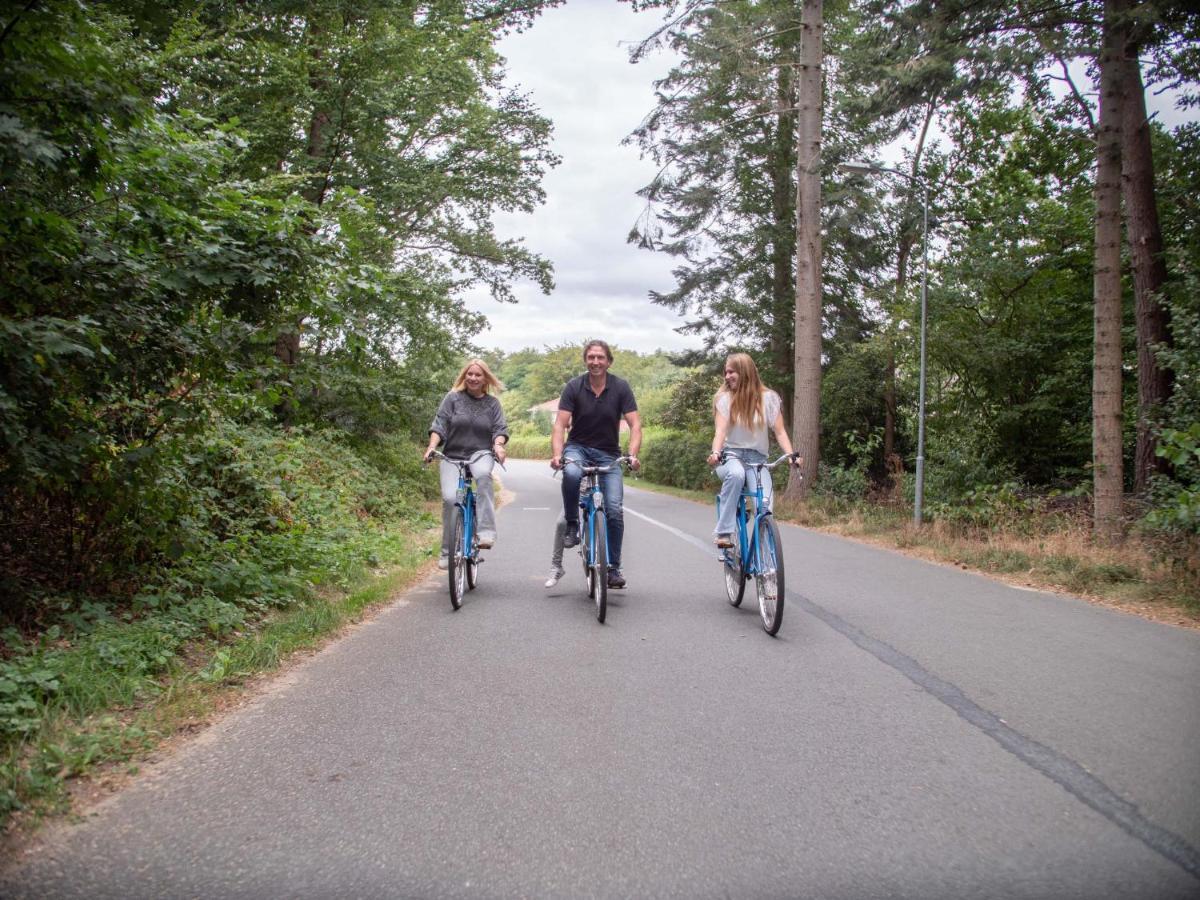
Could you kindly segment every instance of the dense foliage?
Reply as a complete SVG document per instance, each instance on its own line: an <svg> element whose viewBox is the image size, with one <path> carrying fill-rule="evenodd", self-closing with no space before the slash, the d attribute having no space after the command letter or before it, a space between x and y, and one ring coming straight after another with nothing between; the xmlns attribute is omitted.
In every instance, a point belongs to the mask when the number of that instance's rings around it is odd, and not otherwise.
<svg viewBox="0 0 1200 900"><path fill-rule="evenodd" d="M137 698L194 643L224 638L265 614L411 551L397 537L421 528L429 479L416 471L416 441L481 320L461 303L464 290L480 284L504 301L517 277L550 288L550 265L519 242L498 238L491 219L499 210L531 210L542 200L541 177L556 161L549 148L550 123L506 83L497 38L525 26L552 0L451 0L430 5L394 0L238 3L203 0L175 4L47 2L0 3L0 548L0 818L44 778L53 781L72 769L28 748L59 711L78 715ZM129 689L79 698L100 667Z"/></svg>
<svg viewBox="0 0 1200 900"><path fill-rule="evenodd" d="M359 441L420 428L435 400L441 372L461 353L479 321L458 299L463 288L482 282L503 299L513 278L530 277L549 287L548 264L517 243L495 238L490 215L499 209L530 209L542 199L539 178L554 159L547 149L549 124L503 84L502 61L492 46L501 31L527 23L537 3L444 3L418 14L404 2L330 3L142 5L8 4L0 44L0 235L6 263L0 272L0 502L0 617L21 627L48 624L46 608L71 605L67 597L129 598L191 558L199 545L249 529L269 534L276 522L241 503L242 486L221 449L247 429L309 424Z"/></svg>
<svg viewBox="0 0 1200 900"><path fill-rule="evenodd" d="M932 512L942 513L1002 486L1022 494L1087 491L1093 475L1096 74L1103 29L1123 28L1126 94L1170 90L1182 108L1195 110L1199 17L1176 4L1134 3L1128 16L1105 21L1101 3L825 3L824 191L824 349L820 480L832 479L838 492L903 497L915 456L922 217L924 200L930 213L926 470ZM656 108L632 137L662 170L643 192L648 198L632 238L680 259L674 288L650 296L685 313L692 329L709 337L710 350L749 346L769 373L779 356L780 295L771 278L794 208L770 200L795 195L794 154L771 142L794 127L793 79L802 29L796 27L797 4L642 0L642 7L667 8L670 22L637 50L640 54L668 44L681 57L660 85ZM1194 122L1171 130L1151 121L1151 161L1165 244L1166 278L1151 296L1134 300L1133 277L1125 280L1124 364L1126 490L1145 476L1144 461L1134 459L1140 430L1158 435L1159 457L1169 461L1145 496L1152 526L1195 530L1196 474L1186 435L1197 420L1194 214L1198 156ZM1146 405L1140 383L1148 377L1145 359L1139 362L1144 310L1166 306L1171 323L1141 355L1170 370L1168 401ZM1147 237L1125 196L1131 264ZM851 174L842 164L878 158L875 172ZM1123 146L1125 162L1148 163L1137 147ZM787 260L789 284L795 286L794 259Z"/></svg>

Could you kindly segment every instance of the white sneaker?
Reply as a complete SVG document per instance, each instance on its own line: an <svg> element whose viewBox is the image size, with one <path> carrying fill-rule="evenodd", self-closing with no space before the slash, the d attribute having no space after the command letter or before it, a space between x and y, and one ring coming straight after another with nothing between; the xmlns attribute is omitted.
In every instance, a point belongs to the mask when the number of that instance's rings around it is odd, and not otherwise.
<svg viewBox="0 0 1200 900"><path fill-rule="evenodd" d="M441 570L448 570L448 556L440 556L437 563L437 568Z"/></svg>
<svg viewBox="0 0 1200 900"><path fill-rule="evenodd" d="M555 567L550 570L550 573L544 584L544 588L553 588L566 572L562 567Z"/></svg>
<svg viewBox="0 0 1200 900"><path fill-rule="evenodd" d="M491 549L494 545L496 539L494 534L481 533L478 537L476 542L479 549Z"/></svg>

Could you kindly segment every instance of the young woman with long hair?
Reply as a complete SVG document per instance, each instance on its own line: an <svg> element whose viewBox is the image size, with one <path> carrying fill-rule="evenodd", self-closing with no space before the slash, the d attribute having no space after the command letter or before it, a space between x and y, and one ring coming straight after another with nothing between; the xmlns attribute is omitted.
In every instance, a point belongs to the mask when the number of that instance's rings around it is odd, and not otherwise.
<svg viewBox="0 0 1200 900"><path fill-rule="evenodd" d="M714 398L714 436L708 462L722 482L715 542L718 547L731 547L735 522L737 497L748 480L750 490L756 489L756 470L752 467L754 463L766 461L769 448L769 432L773 431L781 450L790 455L793 451L782 413L782 402L778 394L763 384L753 359L746 353L735 353L727 357L724 368L724 384ZM763 487L765 502L770 506L773 492L770 477L765 477ZM726 450L736 451L730 454L721 462L721 453ZM791 464L798 465L803 461L794 459Z"/></svg>
<svg viewBox="0 0 1200 900"><path fill-rule="evenodd" d="M471 460L471 471L475 479L478 514L478 543L481 548L493 547L496 536L494 495L492 476L495 458L504 463L508 433L504 414L498 399L491 391L499 392L503 386L481 359L471 359L462 369L442 401L429 430L429 442L423 458L427 463L440 442L444 454L452 458ZM458 479L458 468L444 460L440 464L440 483L443 500L443 537L438 567L447 568Z"/></svg>

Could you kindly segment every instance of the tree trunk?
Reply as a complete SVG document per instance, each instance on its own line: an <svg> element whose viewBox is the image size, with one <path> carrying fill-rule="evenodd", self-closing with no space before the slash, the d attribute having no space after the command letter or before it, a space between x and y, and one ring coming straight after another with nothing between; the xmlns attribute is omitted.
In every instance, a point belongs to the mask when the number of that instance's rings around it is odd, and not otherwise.
<svg viewBox="0 0 1200 900"><path fill-rule="evenodd" d="M821 174L823 33L822 0L803 0L801 15L801 43L798 79L796 244L795 356L795 389L793 423L793 446L804 456L803 481L793 472L785 494L792 499L803 499L817 476L819 461L819 424L823 319L822 302Z"/></svg>
<svg viewBox="0 0 1200 900"><path fill-rule="evenodd" d="M793 286L793 257L795 250L794 188L792 183L795 136L794 120L796 103L792 65L779 66L775 143L772 170L772 212L773 220L772 257L772 317L770 354L776 377L771 385L780 391L786 421L790 427L792 421L794 396L793 361L794 353L793 329L795 296Z"/></svg>
<svg viewBox="0 0 1200 900"><path fill-rule="evenodd" d="M1105 0L1103 42L1099 60L1100 80L1095 201L1093 426L1094 529L1097 538L1113 542L1121 537L1122 490L1123 486L1122 449L1121 327L1122 323L1121 248L1121 143L1123 103L1120 67L1127 27L1128 0Z"/></svg>
<svg viewBox="0 0 1200 900"><path fill-rule="evenodd" d="M318 206L322 204L328 189L328 166L324 165L328 140L326 131L333 118L322 105L327 94L328 80L322 70L323 52L318 42L322 33L322 26L313 19L307 23L310 44L311 66L309 73L309 86L318 102L312 112L306 134L305 153L314 182L304 193L306 198ZM275 357L289 370L296 365L300 355L303 320L287 324L276 336ZM291 405L286 397L280 404L277 411L285 423L290 421ZM326 174L318 180L317 173L323 168Z"/></svg>
<svg viewBox="0 0 1200 900"><path fill-rule="evenodd" d="M1157 439L1156 417L1170 396L1173 385L1170 370L1160 366L1155 356L1155 347L1170 344L1169 313L1159 300L1166 277L1166 267L1156 201L1149 121L1146 114L1144 90L1136 47L1130 48L1121 61L1124 104L1122 143L1123 194L1128 242L1133 273L1137 343L1138 416L1133 488L1139 494L1145 492L1151 473L1166 470L1166 461L1156 457L1154 452Z"/></svg>

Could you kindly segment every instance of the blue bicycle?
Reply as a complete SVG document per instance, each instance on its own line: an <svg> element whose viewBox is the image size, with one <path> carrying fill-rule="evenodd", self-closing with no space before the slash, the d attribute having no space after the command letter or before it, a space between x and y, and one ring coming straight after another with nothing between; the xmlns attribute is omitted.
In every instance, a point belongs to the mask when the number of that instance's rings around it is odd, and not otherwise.
<svg viewBox="0 0 1200 900"><path fill-rule="evenodd" d="M607 522L599 476L612 471L614 467L630 463L631 456L621 456L606 466L581 466L583 477L580 487L579 520L581 530L579 548L588 589L588 598L595 600L598 622L603 623L606 619L609 563Z"/></svg>
<svg viewBox="0 0 1200 900"><path fill-rule="evenodd" d="M769 635L776 636L781 626L785 600L785 573L782 546L777 525L764 500L763 471L773 469L781 463L796 458L798 454L784 454L772 462L743 463L757 471L756 486L752 491L744 485L737 501L736 526L736 546L722 550L718 557L723 565L725 585L729 603L736 608L741 605L747 580L755 579L763 628ZM752 520L747 508L748 500L755 504ZM738 455L726 449L721 455L721 461L730 456ZM720 498L717 494L718 515Z"/></svg>
<svg viewBox="0 0 1200 900"><path fill-rule="evenodd" d="M449 458L440 451L434 450L432 455L456 466L459 473L451 543L447 566L451 603L454 610L460 609L466 591L475 589L478 581L478 568L482 561L476 530L476 506L473 477L469 465L482 454L491 451L483 451L466 460Z"/></svg>

